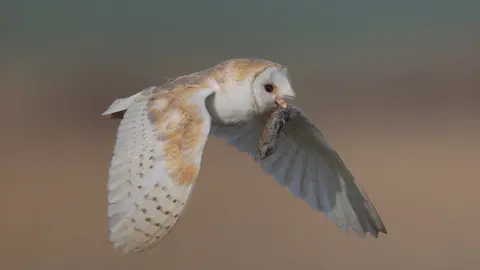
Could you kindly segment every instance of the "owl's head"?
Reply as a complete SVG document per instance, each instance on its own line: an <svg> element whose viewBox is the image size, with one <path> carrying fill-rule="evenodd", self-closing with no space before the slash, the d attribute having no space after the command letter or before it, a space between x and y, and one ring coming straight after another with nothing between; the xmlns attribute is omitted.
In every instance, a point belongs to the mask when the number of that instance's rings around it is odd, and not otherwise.
<svg viewBox="0 0 480 270"><path fill-rule="evenodd" d="M295 98L295 93L292 88L288 77L286 68L277 64L278 65L268 66L259 70L254 74L250 89L253 100L253 105L255 109L261 112L274 108L276 104L282 107L286 106L285 98Z"/></svg>
<svg viewBox="0 0 480 270"><path fill-rule="evenodd" d="M274 108L277 104L283 107L286 106L285 98L295 98L295 93L291 86L287 73L287 69L283 66L277 63L260 59L233 59L222 63L214 67L215 79L220 82L222 90L216 94L214 105L216 113L221 120L227 122L234 122L243 120L247 120L254 115L261 114Z"/></svg>

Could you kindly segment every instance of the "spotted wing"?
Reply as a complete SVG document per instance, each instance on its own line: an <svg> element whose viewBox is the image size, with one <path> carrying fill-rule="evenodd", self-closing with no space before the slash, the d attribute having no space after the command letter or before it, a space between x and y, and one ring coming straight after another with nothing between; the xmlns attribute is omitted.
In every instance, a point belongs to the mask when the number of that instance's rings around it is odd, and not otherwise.
<svg viewBox="0 0 480 270"><path fill-rule="evenodd" d="M385 226L367 195L356 182L353 176L337 153L327 142L322 134L309 120L307 116L303 115L287 123L284 128L285 133L281 133L275 152L264 160L262 165L265 172L273 176L276 181L290 190L295 196L304 200L313 208L319 211L323 211L336 225L345 231L352 229L359 235L363 237L368 232L376 238L380 232L386 233ZM258 163L257 143L265 122L259 118L255 121L251 121L247 124L233 127L222 127L212 126L211 133L217 137L226 139L230 145L234 146L239 151L249 153Z"/></svg>
<svg viewBox="0 0 480 270"><path fill-rule="evenodd" d="M201 89L194 93L190 92L178 97L158 94L149 98L139 99L130 102L124 114L118 129L116 142L109 172L108 189L108 209L110 240L116 248L121 248L124 252L144 250L152 246L169 233L179 218L190 196L199 171L204 147L210 130L211 120L205 106L205 98L211 94L213 90Z"/></svg>

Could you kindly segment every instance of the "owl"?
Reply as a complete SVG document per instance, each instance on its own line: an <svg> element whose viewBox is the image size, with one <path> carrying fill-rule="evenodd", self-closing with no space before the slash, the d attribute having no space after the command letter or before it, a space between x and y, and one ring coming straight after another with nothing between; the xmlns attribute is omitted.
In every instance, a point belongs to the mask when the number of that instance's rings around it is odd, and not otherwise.
<svg viewBox="0 0 480 270"><path fill-rule="evenodd" d="M275 62L259 59L231 59L204 70L170 80L159 86L151 86L129 97L116 99L102 115L114 119L121 119L116 135L116 140L108 174L108 202L109 238L114 247L125 252L142 251L152 247L170 232L183 213L193 191L201 166L204 148L209 136L220 138L241 152L246 153L263 168L264 172L316 210L324 213L343 231L353 230L362 238L368 233L377 238L380 233L387 233L385 226L367 195L356 182L353 176L340 157L306 115L293 118L285 124L276 141L276 149L265 158L259 156L258 146L261 135L273 110L287 107L287 100L293 99L296 95L290 82L286 67Z"/></svg>

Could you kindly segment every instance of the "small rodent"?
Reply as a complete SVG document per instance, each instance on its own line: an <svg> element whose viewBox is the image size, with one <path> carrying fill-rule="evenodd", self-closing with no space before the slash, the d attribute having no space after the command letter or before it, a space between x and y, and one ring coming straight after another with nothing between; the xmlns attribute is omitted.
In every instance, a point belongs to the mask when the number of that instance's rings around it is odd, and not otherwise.
<svg viewBox="0 0 480 270"><path fill-rule="evenodd" d="M276 147L277 141L283 128L285 123L300 115L302 113L295 108L290 106L285 107L287 108L281 108L277 107L271 114L267 119L265 126L260 135L258 146L258 152L259 156L262 161L269 156L274 152Z"/></svg>

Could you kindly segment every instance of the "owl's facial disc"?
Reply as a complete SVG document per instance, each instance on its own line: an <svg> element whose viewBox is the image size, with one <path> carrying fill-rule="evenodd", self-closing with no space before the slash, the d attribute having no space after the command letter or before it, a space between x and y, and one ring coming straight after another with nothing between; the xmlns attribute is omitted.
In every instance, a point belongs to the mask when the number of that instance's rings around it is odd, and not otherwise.
<svg viewBox="0 0 480 270"><path fill-rule="evenodd" d="M285 99L292 98L294 98L295 94L290 84L289 78L288 77L286 68L283 67L278 70L272 74L272 78L275 86L273 91L272 92L275 104L280 107L282 108L286 108L287 107L287 103Z"/></svg>
<svg viewBox="0 0 480 270"><path fill-rule="evenodd" d="M274 101L274 103L282 108L286 108L287 106L286 102L283 97L283 96L280 92L279 88L276 85L268 83L263 85L265 86L264 87L265 91L271 94L272 98Z"/></svg>
<svg viewBox="0 0 480 270"><path fill-rule="evenodd" d="M255 90L257 102L260 106L259 112L264 112L274 108L274 107L281 108L286 108L287 104L286 99L295 97L295 93L292 88L285 70L280 67L276 66L270 66L263 70L258 75L255 79L253 89Z"/></svg>

